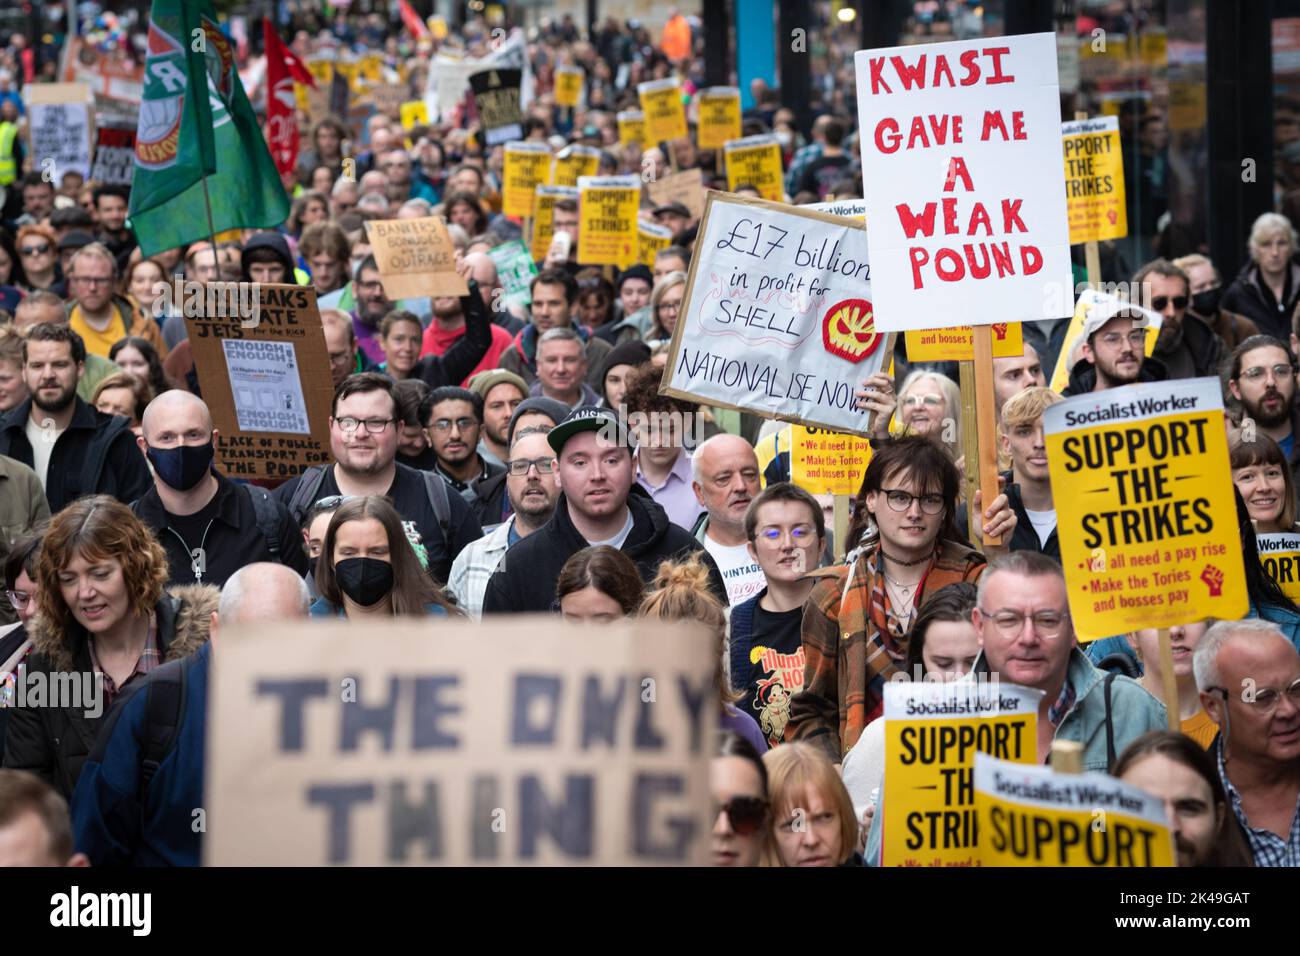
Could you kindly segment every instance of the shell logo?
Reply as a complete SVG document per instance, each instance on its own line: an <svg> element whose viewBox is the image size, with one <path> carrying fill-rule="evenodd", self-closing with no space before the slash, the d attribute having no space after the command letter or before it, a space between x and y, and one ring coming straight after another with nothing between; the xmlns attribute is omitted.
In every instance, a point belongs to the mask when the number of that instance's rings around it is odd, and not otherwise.
<svg viewBox="0 0 1300 956"><path fill-rule="evenodd" d="M875 329L873 306L869 300L859 298L843 300L827 309L822 321L822 335L824 348L827 352L856 364L869 356L879 347L882 337Z"/></svg>

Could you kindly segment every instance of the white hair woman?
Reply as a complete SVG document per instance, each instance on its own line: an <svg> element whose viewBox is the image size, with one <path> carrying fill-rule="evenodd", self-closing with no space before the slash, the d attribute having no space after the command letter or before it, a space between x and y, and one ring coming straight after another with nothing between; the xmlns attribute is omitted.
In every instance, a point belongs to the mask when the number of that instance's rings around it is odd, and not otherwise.
<svg viewBox="0 0 1300 956"><path fill-rule="evenodd" d="M1256 323L1261 332L1287 341L1292 331L1297 305L1300 301L1300 265L1292 259L1299 245L1296 232L1287 217L1274 213L1264 213L1256 219L1251 230L1248 245L1250 260L1223 296L1220 308L1243 315Z"/></svg>

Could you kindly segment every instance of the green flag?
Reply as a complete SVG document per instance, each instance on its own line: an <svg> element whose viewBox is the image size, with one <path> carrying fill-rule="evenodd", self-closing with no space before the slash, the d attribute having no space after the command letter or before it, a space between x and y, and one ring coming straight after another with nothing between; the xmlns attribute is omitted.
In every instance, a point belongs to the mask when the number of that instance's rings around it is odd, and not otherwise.
<svg viewBox="0 0 1300 956"><path fill-rule="evenodd" d="M232 44L218 28L211 0L153 0L149 28L144 90L139 117L129 213L132 227L146 257L232 228L275 228L288 217L289 202L237 72ZM204 174L212 219L210 228L204 188Z"/></svg>

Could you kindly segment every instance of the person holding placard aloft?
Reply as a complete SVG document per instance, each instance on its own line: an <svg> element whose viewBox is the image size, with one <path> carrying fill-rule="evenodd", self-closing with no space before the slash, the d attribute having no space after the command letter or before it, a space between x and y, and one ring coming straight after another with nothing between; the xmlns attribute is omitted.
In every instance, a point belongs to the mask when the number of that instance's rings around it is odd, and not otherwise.
<svg viewBox="0 0 1300 956"><path fill-rule="evenodd" d="M847 564L809 572L818 580L806 604L802 629L806 666L803 690L793 698L786 740L806 740L821 747L836 763L857 741L866 725L882 713L884 685L906 661L910 631L919 611L934 593L948 584L979 579L986 558L965 544L954 524L961 478L948 453L926 438L911 436L879 442L867 467L849 533ZM988 508L983 533L1009 536L1017 522L1002 494Z"/></svg>

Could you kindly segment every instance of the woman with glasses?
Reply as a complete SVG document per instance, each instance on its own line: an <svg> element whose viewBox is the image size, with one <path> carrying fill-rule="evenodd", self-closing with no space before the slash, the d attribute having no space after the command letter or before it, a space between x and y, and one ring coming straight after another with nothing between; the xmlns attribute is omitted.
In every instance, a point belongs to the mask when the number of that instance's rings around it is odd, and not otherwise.
<svg viewBox="0 0 1300 956"><path fill-rule="evenodd" d="M168 568L166 554L151 532L127 507L106 494L79 498L54 516L44 537L36 570L37 616L30 622L34 646L27 672L28 687L59 682L77 689L57 706L41 706L40 700L29 698L12 712L8 729L4 766L34 772L69 799L110 706L121 692L161 664L193 653L208 639L210 622L220 595L215 587L194 585L165 590Z"/></svg>
<svg viewBox="0 0 1300 956"><path fill-rule="evenodd" d="M768 777L768 799L772 820L764 856L764 865L791 867L821 867L862 866L862 857L859 851L861 829L850 796L832 763L821 750L805 743L788 743L767 752L763 758Z"/></svg>
<svg viewBox="0 0 1300 956"><path fill-rule="evenodd" d="M1267 435L1257 432L1251 441L1244 441L1239 437L1230 444L1230 465L1233 482L1244 501L1258 535L1296 531L1296 495L1290 464L1277 443Z"/></svg>
<svg viewBox="0 0 1300 956"><path fill-rule="evenodd" d="M767 771L759 752L745 739L737 734L729 732L723 735L720 747L710 766L710 792L716 811L711 836L712 862L714 866L733 867L751 867L759 865L768 831L769 808Z"/></svg>
<svg viewBox="0 0 1300 956"><path fill-rule="evenodd" d="M959 389L948 377L932 371L916 370L908 375L898 392L898 404L897 421L903 433L919 435L937 443L947 451L955 462L962 458L961 425L961 401Z"/></svg>
<svg viewBox="0 0 1300 956"><path fill-rule="evenodd" d="M320 596L311 606L311 615L359 620L381 621L392 617L460 614L422 567L420 559L404 531L402 519L386 497L374 495L342 499L330 520L315 569L316 588Z"/></svg>
<svg viewBox="0 0 1300 956"><path fill-rule="evenodd" d="M672 272L660 279L652 292L650 305L652 321L650 329L644 334L644 341L653 345L670 340L676 327L680 310L686 291L687 276L685 272Z"/></svg>
<svg viewBox="0 0 1300 956"><path fill-rule="evenodd" d="M22 269L23 281L21 286L25 291L48 290L61 280L58 264L57 237L52 228L39 224L28 224L19 228L16 240L16 247Z"/></svg>
<svg viewBox="0 0 1300 956"><path fill-rule="evenodd" d="M880 441L866 470L847 539L849 551L844 565L809 572L818 580L805 606L802 630L806 663L804 688L790 703L794 739L811 739L821 744L836 763L854 746L867 724L881 714L884 684L907 663L910 635L917 616L937 591L949 585L978 580L986 563L983 555L967 546L954 523L961 478L949 454L927 438L911 436ZM1017 520L1002 494L985 509L977 491L975 507L983 516L982 534L1010 536Z"/></svg>

